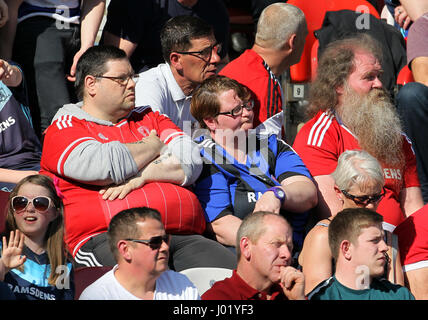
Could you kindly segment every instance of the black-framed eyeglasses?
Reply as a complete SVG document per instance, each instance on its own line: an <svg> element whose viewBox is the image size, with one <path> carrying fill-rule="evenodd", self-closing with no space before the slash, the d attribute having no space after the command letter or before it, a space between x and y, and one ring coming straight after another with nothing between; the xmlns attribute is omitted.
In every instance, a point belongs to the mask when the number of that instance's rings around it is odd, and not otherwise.
<svg viewBox="0 0 428 320"><path fill-rule="evenodd" d="M138 239L131 239L129 238L124 240L138 243L141 243L149 246L152 250L156 250L160 248L161 247L163 242L169 244L170 236L171 235L166 234L162 236L155 236L149 239L150 240Z"/></svg>
<svg viewBox="0 0 428 320"><path fill-rule="evenodd" d="M31 202L34 208L41 213L47 212L49 208L53 206L52 200L49 197L45 196L38 196L32 199L30 199L24 196L14 196L11 200L12 207L15 212L19 212L25 210L30 202Z"/></svg>
<svg viewBox="0 0 428 320"><path fill-rule="evenodd" d="M114 76L93 76L96 78L102 78L109 79L116 82L121 85L124 86L128 85L129 80L132 79L134 83L137 83L139 79L139 74L128 74L130 75Z"/></svg>
<svg viewBox="0 0 428 320"><path fill-rule="evenodd" d="M247 111L251 111L254 107L254 101L252 100L246 102L241 105L237 106L230 111L226 112L220 112L216 114L216 116L221 115L230 115L233 117L235 117L241 115L243 112L244 107Z"/></svg>
<svg viewBox="0 0 428 320"><path fill-rule="evenodd" d="M382 188L382 192L378 194L369 196L366 195L362 196L355 196L349 193L345 190L341 190L341 191L345 196L347 198L353 201L358 205L367 205L373 203L373 204L378 203L385 194L385 190L386 189Z"/></svg>
<svg viewBox="0 0 428 320"><path fill-rule="evenodd" d="M192 56L194 56L202 59L207 62L209 62L211 59L213 50L215 50L218 55L220 51L221 53L222 45L221 43L217 43L213 45L203 49L204 50L198 51L173 51L180 54L194 55Z"/></svg>

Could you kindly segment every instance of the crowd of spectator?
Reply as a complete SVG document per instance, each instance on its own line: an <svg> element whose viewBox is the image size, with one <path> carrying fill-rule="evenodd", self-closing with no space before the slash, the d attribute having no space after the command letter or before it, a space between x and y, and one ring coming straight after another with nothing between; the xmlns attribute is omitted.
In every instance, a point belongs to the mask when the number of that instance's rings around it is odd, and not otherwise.
<svg viewBox="0 0 428 320"><path fill-rule="evenodd" d="M392 32L404 46L412 82L395 84L399 71L385 59L386 46L365 29L322 44L305 111L306 119L291 142L285 131L289 94L284 84L291 81L289 69L300 61L310 25L302 9L285 1L256 0L240 3L252 22L254 41L235 56L230 55L232 44L231 2L226 0L63 0L0 0L0 190L7 194L0 247L0 299L37 300L399 300L428 299L428 218L428 146L425 140L428 100L428 0L397 0L371 1L379 12L393 20L384 32ZM228 269L232 276L216 282L204 293L182 272L198 268ZM82 269L101 267L110 269L79 294L76 274ZM378 19L375 24L383 27L388 22Z"/></svg>

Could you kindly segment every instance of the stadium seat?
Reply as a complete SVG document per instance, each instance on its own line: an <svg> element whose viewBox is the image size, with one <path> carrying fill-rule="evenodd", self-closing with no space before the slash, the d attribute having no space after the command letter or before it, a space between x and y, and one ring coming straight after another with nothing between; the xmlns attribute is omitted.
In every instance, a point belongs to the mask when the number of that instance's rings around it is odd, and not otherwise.
<svg viewBox="0 0 428 320"><path fill-rule="evenodd" d="M302 124L304 120L305 110L308 104L308 98L309 84L315 76L312 72L312 68L316 66L316 61L311 61L311 53L316 39L313 31L320 29L324 20L324 16L327 11L354 10L358 12L369 13L378 18L380 18L379 14L375 7L365 0L320 0L316 1L300 0L288 0L287 3L299 7L304 13L306 18L308 29L308 33L300 61L296 64L290 67L289 74L282 80L282 88L285 93L284 102L286 112L285 114L284 129L287 143L292 144L299 128Z"/></svg>
<svg viewBox="0 0 428 320"><path fill-rule="evenodd" d="M314 35L314 31L320 29L324 20L324 16L327 11L352 10L369 13L378 18L380 18L379 14L375 8L368 2L364 0L320 0L316 1L298 0L288 0L288 3L297 6L304 12L307 22L309 34L306 38L306 43L301 58L300 62L290 68L290 77L292 82L309 82L311 79L311 68L310 59L312 46L316 39Z"/></svg>
<svg viewBox="0 0 428 320"><path fill-rule="evenodd" d="M79 298L84 289L94 282L104 274L112 269L112 267L104 266L99 267L86 267L76 268L74 271L75 294L75 301Z"/></svg>
<svg viewBox="0 0 428 320"><path fill-rule="evenodd" d="M9 196L10 192L0 191L0 233L4 232L5 228L5 224L7 213L7 208Z"/></svg>
<svg viewBox="0 0 428 320"><path fill-rule="evenodd" d="M399 73L397 79L397 85L402 86L403 86L407 83L412 82L414 82L414 80L412 72L408 67L407 65L403 67Z"/></svg>
<svg viewBox="0 0 428 320"><path fill-rule="evenodd" d="M219 281L232 276L233 270L222 268L213 268L208 267L204 268L193 268L180 271L183 274L187 276L194 284L197 288L200 295L203 295L207 290L211 288L213 284L217 281Z"/></svg>

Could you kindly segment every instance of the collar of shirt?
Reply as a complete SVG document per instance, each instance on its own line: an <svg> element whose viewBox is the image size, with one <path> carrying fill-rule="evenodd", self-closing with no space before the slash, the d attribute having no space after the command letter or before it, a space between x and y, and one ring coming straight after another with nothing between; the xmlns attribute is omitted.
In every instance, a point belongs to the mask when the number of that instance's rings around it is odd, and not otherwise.
<svg viewBox="0 0 428 320"><path fill-rule="evenodd" d="M243 300L267 300L286 299L281 289L277 286L272 287L273 291L269 298L266 292L256 290L247 284L238 274L234 269L232 278L234 279L235 285L235 289L239 291Z"/></svg>
<svg viewBox="0 0 428 320"><path fill-rule="evenodd" d="M166 63L162 64L161 65L161 71L165 78L167 83L168 89L170 90L172 98L176 102L187 99L187 98L191 98L191 96L186 96L176 81L172 73L170 66Z"/></svg>

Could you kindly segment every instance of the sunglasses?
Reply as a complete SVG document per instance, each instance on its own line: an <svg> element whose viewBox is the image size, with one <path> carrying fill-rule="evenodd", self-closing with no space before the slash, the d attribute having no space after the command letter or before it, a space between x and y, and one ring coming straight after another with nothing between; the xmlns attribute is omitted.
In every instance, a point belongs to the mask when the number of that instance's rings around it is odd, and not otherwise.
<svg viewBox="0 0 428 320"><path fill-rule="evenodd" d="M358 205L363 205L365 206L372 203L378 203L385 194L385 189L383 188L381 193L379 194L368 196L367 195L361 196L355 196L351 194L344 190L341 190L341 191L345 196L346 198L350 199L356 203Z"/></svg>
<svg viewBox="0 0 428 320"><path fill-rule="evenodd" d="M14 196L11 200L13 210L16 212L25 210L30 202L31 202L34 208L38 211L42 213L46 212L52 206L52 201L49 197L45 196L39 196L32 199L30 199L24 196Z"/></svg>
<svg viewBox="0 0 428 320"><path fill-rule="evenodd" d="M155 236L149 239L150 240L136 239L131 239L129 238L124 240L138 243L141 243L149 246L152 250L156 250L160 248L163 242L164 242L167 244L169 244L170 236L167 234L166 234L162 236Z"/></svg>

